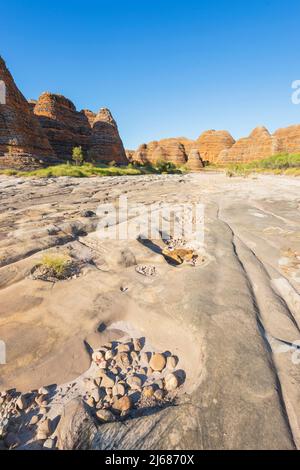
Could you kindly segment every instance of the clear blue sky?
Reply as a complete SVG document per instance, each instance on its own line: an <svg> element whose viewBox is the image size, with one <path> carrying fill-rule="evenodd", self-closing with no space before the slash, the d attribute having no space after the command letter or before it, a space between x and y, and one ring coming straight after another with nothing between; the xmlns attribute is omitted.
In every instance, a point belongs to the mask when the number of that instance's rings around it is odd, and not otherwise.
<svg viewBox="0 0 300 470"><path fill-rule="evenodd" d="M89 108L95 111L101 107L110 107L117 121L126 148L134 148L141 143L166 137L181 136L195 138L206 129L227 129L236 137L248 135L252 128L264 124L272 131L279 127L300 122L300 107L291 103L291 82L300 78L300 0L219 0L212 1L190 0L117 0L23 1L11 0L1 3L0 53L6 61L18 85L27 98L37 98L42 91L49 91L64 94L74 102L78 108Z"/></svg>

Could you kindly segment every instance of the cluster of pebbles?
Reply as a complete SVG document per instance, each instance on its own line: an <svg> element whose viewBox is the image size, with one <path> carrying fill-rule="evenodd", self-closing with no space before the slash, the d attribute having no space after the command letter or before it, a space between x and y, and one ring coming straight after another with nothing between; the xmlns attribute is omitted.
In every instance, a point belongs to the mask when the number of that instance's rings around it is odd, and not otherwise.
<svg viewBox="0 0 300 470"><path fill-rule="evenodd" d="M109 343L93 353L92 358L96 368L95 373L96 377L92 380L86 379L89 391L84 398L88 406L94 409L98 419L104 422L113 421L120 417L125 417L133 410L158 406L162 406L173 401L183 380L182 375L176 369L179 359L170 353L144 352L141 339L134 339L124 343Z"/></svg>
<svg viewBox="0 0 300 470"><path fill-rule="evenodd" d="M82 399L89 413L99 425L140 415L149 408L159 408L174 404L184 380L184 372L178 369L178 358L169 352L162 353L145 351L144 340L136 338L126 341L109 343L92 352L92 362L89 370L72 382L61 386L53 385L26 393L22 393L12 390L0 393L0 447L11 449L16 448L26 448L26 443L37 443L37 448L43 447L49 449L56 448L56 426L64 412L64 406L74 398Z"/></svg>

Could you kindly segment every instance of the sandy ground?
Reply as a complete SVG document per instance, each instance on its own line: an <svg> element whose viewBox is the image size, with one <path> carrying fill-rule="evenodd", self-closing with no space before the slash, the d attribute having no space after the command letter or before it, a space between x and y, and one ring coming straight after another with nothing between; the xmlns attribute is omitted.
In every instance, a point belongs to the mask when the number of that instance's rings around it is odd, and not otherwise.
<svg viewBox="0 0 300 470"><path fill-rule="evenodd" d="M300 337L300 179L270 176L230 178L220 174L197 174L184 176L174 175L78 179L74 178L35 180L0 176L0 336L7 348L7 363L0 366L0 391L15 387L23 392L49 384L65 384L89 370L91 360L85 344L93 348L127 334L144 337L155 350L172 352L180 358L180 367L187 373L184 388L187 398L181 406L161 411L128 424L125 431L121 424L104 425L86 440L91 448L110 448L251 449L292 449L300 446L300 358L297 347ZM126 195L132 205L166 202L173 204L201 203L204 207L204 243L198 246L198 263L173 266L161 255L164 240L101 240L97 234L97 224L104 215L102 204L114 203L120 195ZM70 253L84 265L78 277L55 283L32 279L31 273L45 251ZM156 276L144 277L136 271L136 265L155 266ZM93 217L86 217L86 210L98 213Z"/></svg>

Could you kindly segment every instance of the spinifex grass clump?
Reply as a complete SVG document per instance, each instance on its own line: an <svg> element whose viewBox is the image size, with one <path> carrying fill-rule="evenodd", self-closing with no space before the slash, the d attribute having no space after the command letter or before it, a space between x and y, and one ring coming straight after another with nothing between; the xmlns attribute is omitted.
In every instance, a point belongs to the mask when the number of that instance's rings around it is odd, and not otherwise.
<svg viewBox="0 0 300 470"><path fill-rule="evenodd" d="M33 268L31 276L33 279L37 280L37 279L45 281L54 282L65 280L73 277L77 277L80 272L80 266L69 256L65 254L46 253L43 256L39 264Z"/></svg>
<svg viewBox="0 0 300 470"><path fill-rule="evenodd" d="M69 268L72 262L70 257L66 255L62 255L44 254L41 261L41 266L47 269L46 270L53 275L58 278L63 277L66 275Z"/></svg>

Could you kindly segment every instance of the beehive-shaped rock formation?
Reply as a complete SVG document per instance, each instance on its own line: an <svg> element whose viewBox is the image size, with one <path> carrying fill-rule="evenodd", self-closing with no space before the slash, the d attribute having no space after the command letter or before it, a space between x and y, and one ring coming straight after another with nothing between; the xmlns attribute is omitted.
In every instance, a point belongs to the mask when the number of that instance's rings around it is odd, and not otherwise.
<svg viewBox="0 0 300 470"><path fill-rule="evenodd" d="M18 89L3 59L0 56L0 80L5 93L3 97L6 98L0 104L0 168L31 169L43 165L51 164L55 162L55 156L50 144L39 124L38 120L33 114L30 105L22 94Z"/></svg>

